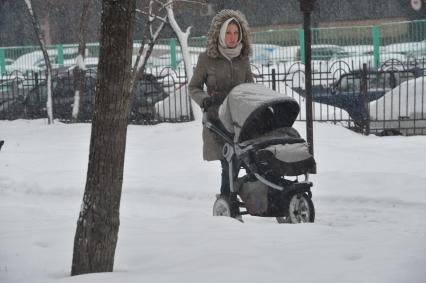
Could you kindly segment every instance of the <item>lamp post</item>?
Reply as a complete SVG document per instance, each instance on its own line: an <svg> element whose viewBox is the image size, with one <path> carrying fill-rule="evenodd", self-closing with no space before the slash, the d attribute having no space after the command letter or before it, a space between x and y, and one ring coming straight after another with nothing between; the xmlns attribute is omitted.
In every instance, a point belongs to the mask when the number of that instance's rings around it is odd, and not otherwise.
<svg viewBox="0 0 426 283"><path fill-rule="evenodd" d="M309 147L309 151L312 155L314 154L313 139L313 123L312 100L312 83L311 76L312 72L311 67L311 12L313 11L315 0L300 0L300 8L303 13L304 44L305 56L305 82L306 104L306 124L307 140Z"/></svg>

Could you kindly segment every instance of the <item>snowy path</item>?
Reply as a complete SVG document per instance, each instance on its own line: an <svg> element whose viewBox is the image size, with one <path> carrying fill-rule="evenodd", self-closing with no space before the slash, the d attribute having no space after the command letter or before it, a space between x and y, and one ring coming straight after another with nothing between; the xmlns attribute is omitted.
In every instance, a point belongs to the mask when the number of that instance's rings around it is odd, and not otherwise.
<svg viewBox="0 0 426 283"><path fill-rule="evenodd" d="M364 282L422 282L426 275L424 271L426 231L423 221L426 211L425 206L364 199L321 197L315 200L317 211L317 222L311 225L278 225L274 220L246 216L244 224L225 218L210 217L211 200L170 197L153 194L136 194L123 198L120 234L114 275L94 275L72 280L78 282L93 282L93 277L102 280L134 282L140 281L149 282L265 282L281 282L282 278L292 278L287 282L325 282L338 279L342 282L357 282L359 277ZM76 215L79 202L76 198L66 201L59 197L33 196L23 196L14 203L10 196L5 199L9 204L0 208L1 222L8 230L0 232L0 240L2 244L0 261L3 269L0 275L7 282L53 282L59 280L68 280Z"/></svg>
<svg viewBox="0 0 426 283"><path fill-rule="evenodd" d="M407 282L424 283L426 276L426 224L426 169L426 137L394 137L384 138L359 136L338 126L315 124L315 150L320 174L312 176L314 201L317 216L315 224L293 225L278 225L275 220L246 216L244 225L232 219L210 216L218 181L218 164L201 161L200 126L196 123L161 125L150 127L130 126L121 212L121 223L114 273L88 275L70 278L73 239L84 186L90 129L89 125L62 125L46 126L40 121L24 121L6 122L0 121L0 136L7 141L0 154L0 282L104 282L260 282ZM297 123L296 127L304 134L303 123Z"/></svg>

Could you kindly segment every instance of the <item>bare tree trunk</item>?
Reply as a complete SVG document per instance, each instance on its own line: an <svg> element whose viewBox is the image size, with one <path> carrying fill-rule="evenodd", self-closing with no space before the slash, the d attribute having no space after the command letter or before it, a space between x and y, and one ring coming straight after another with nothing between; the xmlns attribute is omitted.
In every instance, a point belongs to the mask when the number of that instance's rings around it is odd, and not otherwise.
<svg viewBox="0 0 426 283"><path fill-rule="evenodd" d="M38 18L37 17L33 10L32 0L24 0L26 4L29 15L32 21L33 26L42 51L45 62L46 68L46 77L47 95L46 110L47 108L48 122L49 124L53 124L53 118L52 95L52 90L51 86L52 70L51 63L49 58L43 33L40 27Z"/></svg>
<svg viewBox="0 0 426 283"><path fill-rule="evenodd" d="M188 83L190 82L193 75L193 69L189 49L188 43L188 39L190 34L191 26L188 27L185 32L182 31L177 22L174 15L173 7L173 2L166 6L168 20L170 25L177 37L180 45L184 63ZM186 101L187 105L191 105L191 109L195 120L201 120L202 116L201 110L198 106L188 95L186 98L189 101Z"/></svg>
<svg viewBox="0 0 426 283"><path fill-rule="evenodd" d="M86 34L88 18L90 14L90 4L92 0L84 0L82 14L80 20L79 35L79 39L78 56L76 60L76 66L73 71L74 75L74 89L75 87L74 102L72 112L72 121L74 122L78 121L78 116L80 109L82 99L81 99L84 94L85 78L85 66L84 59L85 61L86 39Z"/></svg>
<svg viewBox="0 0 426 283"><path fill-rule="evenodd" d="M119 213L123 176L125 149L128 118L132 96L129 88L132 54L132 41L135 12L135 0L104 0L102 6L100 52L95 103L95 109L92 122L92 128L88 169L85 191L75 236L71 275L98 272L112 272L119 227Z"/></svg>

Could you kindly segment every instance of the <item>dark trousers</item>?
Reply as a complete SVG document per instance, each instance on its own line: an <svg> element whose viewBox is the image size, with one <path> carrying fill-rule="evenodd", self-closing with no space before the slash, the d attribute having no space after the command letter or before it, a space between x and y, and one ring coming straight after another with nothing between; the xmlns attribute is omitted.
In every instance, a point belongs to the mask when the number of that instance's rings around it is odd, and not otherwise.
<svg viewBox="0 0 426 283"><path fill-rule="evenodd" d="M220 160L222 169L221 176L221 190L220 188L221 195L229 196L230 195L230 191L229 172L229 166L227 161L225 160Z"/></svg>

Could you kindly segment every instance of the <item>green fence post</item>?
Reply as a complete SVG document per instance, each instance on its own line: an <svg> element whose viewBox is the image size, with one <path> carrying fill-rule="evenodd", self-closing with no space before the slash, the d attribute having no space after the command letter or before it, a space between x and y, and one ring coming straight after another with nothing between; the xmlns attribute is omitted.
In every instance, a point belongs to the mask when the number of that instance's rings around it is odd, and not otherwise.
<svg viewBox="0 0 426 283"><path fill-rule="evenodd" d="M0 48L0 75L6 72L5 63L5 58L4 49L2 48Z"/></svg>
<svg viewBox="0 0 426 283"><path fill-rule="evenodd" d="M304 45L305 40L304 35L304 30L302 29L300 29L298 30L299 34L299 43L300 49L299 47L300 52L299 53L300 59L303 64L305 63L305 50Z"/></svg>
<svg viewBox="0 0 426 283"><path fill-rule="evenodd" d="M64 63L63 45L59 45L57 46L58 60L58 65L62 67Z"/></svg>
<svg viewBox="0 0 426 283"><path fill-rule="evenodd" d="M177 67L176 49L176 40L177 39L174 38L170 39L170 46L171 62L171 67L174 71Z"/></svg>
<svg viewBox="0 0 426 283"><path fill-rule="evenodd" d="M375 67L378 68L380 64L380 44L381 40L380 35L380 27L378 26L373 26L372 29L373 42L374 50L374 59Z"/></svg>

